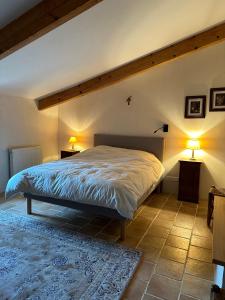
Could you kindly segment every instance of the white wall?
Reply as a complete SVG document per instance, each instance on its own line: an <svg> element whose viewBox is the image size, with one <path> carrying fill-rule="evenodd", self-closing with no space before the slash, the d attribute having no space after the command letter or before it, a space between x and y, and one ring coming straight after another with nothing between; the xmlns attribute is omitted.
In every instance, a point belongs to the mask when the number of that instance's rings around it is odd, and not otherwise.
<svg viewBox="0 0 225 300"><path fill-rule="evenodd" d="M170 127L169 133L165 134L166 140L165 158L164 162L168 175L178 177L178 161L184 154L186 138L193 132L201 136L204 164L202 168L200 190L202 197L206 197L210 185L214 183L225 186L225 135L225 112L208 112L209 92L210 87L225 87L225 42L199 51L176 60L159 66L114 85L61 105L59 109L59 148L68 147L67 141L69 136L73 134L78 135L80 147L86 148L92 145L94 133L107 133L137 135L152 135L153 130L157 128L163 123L168 123ZM184 99L186 95L202 95L207 94L207 114L205 119L184 119ZM169 182L169 177L165 185L167 190L176 191L177 183ZM129 107L124 100L132 94L132 102Z"/></svg>
<svg viewBox="0 0 225 300"><path fill-rule="evenodd" d="M52 108L43 112L39 112L34 101L26 99L0 95L0 191L1 193L4 189L8 179L8 148L11 147L18 146L41 145L43 157L43 161L47 161L53 159L57 159L58 155L58 108Z"/></svg>

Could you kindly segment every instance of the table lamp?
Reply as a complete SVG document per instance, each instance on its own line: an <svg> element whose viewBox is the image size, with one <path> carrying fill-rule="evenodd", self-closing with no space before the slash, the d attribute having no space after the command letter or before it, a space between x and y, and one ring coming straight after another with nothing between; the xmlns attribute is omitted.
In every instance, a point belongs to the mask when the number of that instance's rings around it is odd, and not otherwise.
<svg viewBox="0 0 225 300"><path fill-rule="evenodd" d="M74 136L73 136L69 138L69 142L72 146L72 151L75 151L75 143L77 142L77 138Z"/></svg>
<svg viewBox="0 0 225 300"><path fill-rule="evenodd" d="M199 140L195 139L191 139L187 141L187 149L193 150L192 151L192 157L189 159L193 160L197 159L194 157L194 151L196 150L200 150L200 144Z"/></svg>

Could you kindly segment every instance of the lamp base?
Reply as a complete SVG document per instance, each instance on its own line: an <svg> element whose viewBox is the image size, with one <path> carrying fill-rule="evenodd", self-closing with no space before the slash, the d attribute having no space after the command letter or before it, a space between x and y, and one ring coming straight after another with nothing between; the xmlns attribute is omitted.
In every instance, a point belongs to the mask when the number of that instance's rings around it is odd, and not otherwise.
<svg viewBox="0 0 225 300"><path fill-rule="evenodd" d="M189 159L193 160L197 160L196 159L194 156L194 150L192 148L192 157Z"/></svg>

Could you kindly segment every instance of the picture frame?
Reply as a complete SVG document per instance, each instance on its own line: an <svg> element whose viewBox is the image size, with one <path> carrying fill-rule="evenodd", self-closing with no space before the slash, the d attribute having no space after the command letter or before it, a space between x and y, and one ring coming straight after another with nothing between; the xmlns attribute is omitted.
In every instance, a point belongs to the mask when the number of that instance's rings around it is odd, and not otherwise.
<svg viewBox="0 0 225 300"><path fill-rule="evenodd" d="M212 112L219 111L225 111L225 87L221 87L223 88L211 88L210 91L210 96L209 111L214 111Z"/></svg>
<svg viewBox="0 0 225 300"><path fill-rule="evenodd" d="M187 118L205 118L206 110L206 96L204 95L201 95L197 96L186 96L185 101L185 110L184 117Z"/></svg>

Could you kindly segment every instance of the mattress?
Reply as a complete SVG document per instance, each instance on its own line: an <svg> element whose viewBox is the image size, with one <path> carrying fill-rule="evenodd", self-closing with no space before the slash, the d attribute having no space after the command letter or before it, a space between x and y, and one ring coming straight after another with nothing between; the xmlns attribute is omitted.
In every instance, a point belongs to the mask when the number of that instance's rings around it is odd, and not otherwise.
<svg viewBox="0 0 225 300"><path fill-rule="evenodd" d="M146 196L152 192L161 179L165 170L162 164L153 154L142 151L111 147L107 146L98 146L84 151L68 158L43 164L26 169L13 176L8 182L5 194L7 199L19 193L26 193L59 199L67 200L109 208L116 210L120 215L131 220L135 211Z"/></svg>

